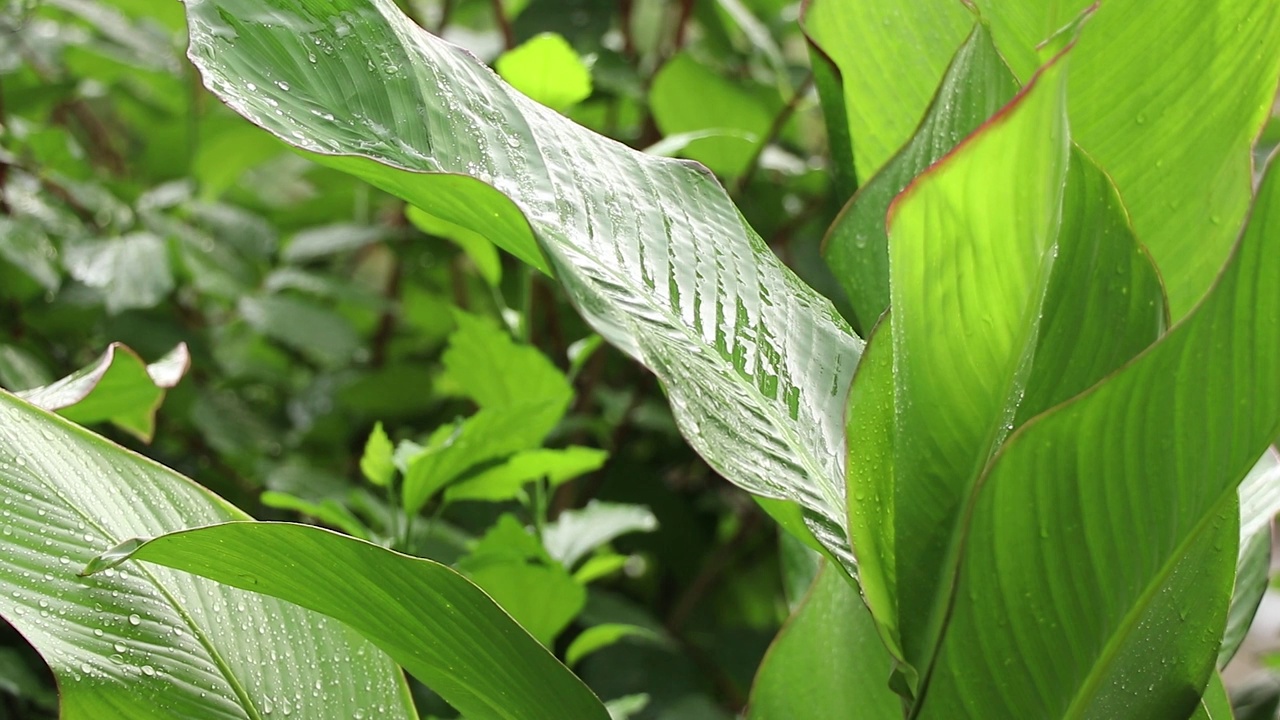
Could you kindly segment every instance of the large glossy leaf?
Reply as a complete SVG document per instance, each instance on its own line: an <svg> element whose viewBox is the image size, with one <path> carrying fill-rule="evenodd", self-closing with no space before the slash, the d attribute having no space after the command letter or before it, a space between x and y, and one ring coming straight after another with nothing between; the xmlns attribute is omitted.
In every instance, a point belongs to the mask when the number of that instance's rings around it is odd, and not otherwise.
<svg viewBox="0 0 1280 720"><path fill-rule="evenodd" d="M889 690L888 681L892 661L878 637L872 620L856 589L840 571L828 566L820 571L803 603L797 608L770 647L757 673L752 690L748 717L752 720L825 720L829 718L857 717L861 720L902 720L901 698Z"/></svg>
<svg viewBox="0 0 1280 720"><path fill-rule="evenodd" d="M1183 317L1208 289L1227 257L1249 205L1252 189L1251 145L1269 114L1280 70L1280 3L1275 0L1213 0L1175 5L1155 4L1141 0L1108 0L1102 3L1081 33L1069 87L1070 113L1074 139L1115 180L1139 239L1149 248L1165 282L1173 318ZM1013 4L1044 13L1049 3L990 2L990 15L1013 19L1002 11ZM995 26L997 41L1019 73L1026 73L1012 42ZM1060 4L1063 9L1084 4L1083 0Z"/></svg>
<svg viewBox="0 0 1280 720"><path fill-rule="evenodd" d="M944 573L960 511L975 476L1008 433L1030 369L1042 303L1047 288L1067 172L1069 144L1065 108L1065 61L1048 66L1038 80L978 133L906 189L892 205L889 216L894 397L894 502L896 595L902 618L899 626L907 661L916 666L926 660L945 606L935 600L948 581Z"/></svg>
<svg viewBox="0 0 1280 720"><path fill-rule="evenodd" d="M1231 594L1238 538L1237 484L1280 430L1280 300L1270 283L1280 270L1280 179L1273 167L1263 180L1248 228L1214 289L1193 313L1122 370L1071 402L1026 424L1002 451L983 481L972 509L949 624L924 694L920 718L983 717L1186 717L1193 712L1213 669Z"/></svg>
<svg viewBox="0 0 1280 720"><path fill-rule="evenodd" d="M803 25L809 38L838 69L842 96L834 99L828 92L823 95L824 104L843 99L847 128L832 129L833 134L848 134L852 139L852 150L858 178L862 182L874 175L914 133L957 47L961 45L975 18L961 3L950 0L917 0L909 3L896 0L870 0L844 3L839 0L813 0L804 12Z"/></svg>
<svg viewBox="0 0 1280 720"><path fill-rule="evenodd" d="M241 512L184 478L62 419L0 392L0 614L37 648L58 678L64 719L259 718L273 712L323 720L336 716L410 718L415 716L400 672L387 657L348 628L295 606L162 568L131 568L82 579L75 574L92 557L126 538L245 518Z"/></svg>
<svg viewBox="0 0 1280 720"><path fill-rule="evenodd" d="M885 218L890 203L914 178L958 144L961 139L976 129L1014 96L1018 84L999 56L984 25L976 22L969 37L951 61L921 125L909 141L853 197L833 222L824 241L824 256L849 298L861 328L870 328L889 305L889 257ZM811 12L826 5L825 0L818 0Z"/></svg>
<svg viewBox="0 0 1280 720"><path fill-rule="evenodd" d="M1035 415L1089 387L1156 340L1165 323L1159 278L1132 234L1113 186L1083 154L1074 151L1066 162L1045 153L1066 150L1065 128L1035 130L1026 124L1045 83L1056 83L1055 94L1062 91L1060 59L1011 105L905 191L890 219L894 303L892 332L884 322L872 342L893 343L892 377L887 357L856 378L850 405L850 532L859 558L862 587L891 649L915 669L927 666L948 607L964 508L987 461L1011 431ZM1060 123L1064 108L1060 94L1048 102ZM1037 187L1024 178L1047 172L1048 184ZM1054 163L1032 171L1033 163Z"/></svg>
<svg viewBox="0 0 1280 720"><path fill-rule="evenodd" d="M789 272L747 225L712 176L690 163L647 156L590 133L511 90L472 57L420 30L389 1L316 0L302 4L283 0L189 0L190 55L210 88L241 114L328 165L350 171L537 264L544 257L582 314L604 337L651 368L666 385L678 424L692 444L721 474L754 493L799 502L812 530L850 564L844 533L843 397L863 345L829 304Z"/></svg>
<svg viewBox="0 0 1280 720"><path fill-rule="evenodd" d="M129 543L115 549L95 569L133 559L180 569L241 588L281 598L337 619L362 633L469 718L506 718L512 720L608 717L598 698L478 588L450 568L432 561L403 555L369 543L315 527L290 524L249 522L222 524Z"/></svg>
<svg viewBox="0 0 1280 720"><path fill-rule="evenodd" d="M1068 95L1074 139L1116 183L1141 241L1149 247L1167 285L1173 318L1182 317L1205 292L1223 263L1250 198L1250 147L1267 116L1280 71L1280 1L1210 0L1169 5L1138 0L1102 1L1080 36ZM945 62L973 22L958 3L941 0L907 3L882 0L852 4L829 0L814 0L805 19L810 37L831 57L843 77L844 100L860 177L867 178L907 140L941 75ZM1020 0L980 0L975 3L991 26L998 48L1020 78L1027 80L1040 64L1038 46L1072 23L1091 1L1031 2Z"/></svg>

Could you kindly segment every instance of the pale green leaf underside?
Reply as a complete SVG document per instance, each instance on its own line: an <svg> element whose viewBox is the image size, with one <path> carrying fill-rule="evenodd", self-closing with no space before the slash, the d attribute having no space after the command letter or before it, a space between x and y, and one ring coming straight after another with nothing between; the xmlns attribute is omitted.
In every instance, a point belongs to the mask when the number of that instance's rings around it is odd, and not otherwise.
<svg viewBox="0 0 1280 720"><path fill-rule="evenodd" d="M713 177L695 165L641 154L587 131L511 90L470 55L420 30L388 0L270 0L188 0L192 57L210 88L244 116L325 163L357 174L428 209L433 215L470 229L536 263L533 237L579 310L602 336L652 369L666 385L678 423L691 444L724 476L753 493L799 502L822 541L851 563L843 530L843 397L863 345L829 303L786 269L744 221Z"/></svg>
<svg viewBox="0 0 1280 720"><path fill-rule="evenodd" d="M126 539L244 518L243 514L183 477L123 449L68 422L0 392L0 609L0 613L40 651L58 678L64 719L260 718L287 710L294 718L370 717L415 718L400 671L386 656L343 625L287 603L229 588L178 571L136 567L83 579L75 575L92 557Z"/></svg>

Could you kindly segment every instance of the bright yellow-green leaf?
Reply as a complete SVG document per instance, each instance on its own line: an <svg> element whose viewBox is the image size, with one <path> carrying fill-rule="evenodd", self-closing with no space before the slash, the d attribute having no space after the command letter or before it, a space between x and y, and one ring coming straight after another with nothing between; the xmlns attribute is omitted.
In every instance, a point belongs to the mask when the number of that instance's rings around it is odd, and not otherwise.
<svg viewBox="0 0 1280 720"><path fill-rule="evenodd" d="M512 86L532 99L558 111L565 111L590 96L592 89L590 69L569 43L561 35L543 32L500 56L495 63L495 70Z"/></svg>

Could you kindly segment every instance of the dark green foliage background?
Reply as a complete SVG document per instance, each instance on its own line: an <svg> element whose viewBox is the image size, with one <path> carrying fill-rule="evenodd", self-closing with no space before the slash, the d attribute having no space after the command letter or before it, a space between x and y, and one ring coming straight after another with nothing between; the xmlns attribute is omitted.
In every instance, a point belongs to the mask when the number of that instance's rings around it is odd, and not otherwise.
<svg viewBox="0 0 1280 720"><path fill-rule="evenodd" d="M194 356L190 374L166 399L150 446L107 425L94 429L197 480L260 519L315 520L261 503L265 490L343 506L402 550L451 563L505 511L531 521L520 503L458 503L396 540L383 494L360 479L359 460L373 423L382 421L393 440L417 438L476 409L452 388L440 364L457 308L498 322L529 309L528 338L563 370L570 370L570 346L591 334L552 283L504 257L502 282L493 289L459 246L417 230L405 217L403 203L342 174L313 164L229 111L205 90L185 57L182 5L151 0L48 0L0 6L0 386L14 391L41 385L89 363L112 341L124 342L150 362L184 340ZM715 168L753 226L800 275L830 296L838 295L818 258L818 241L841 203L824 166L825 139L794 3L775 0L574 2L445 0L401 3L411 17L492 62L506 49L549 31L567 39L590 67L593 91L564 112L583 125L640 149L658 144ZM550 517L594 499L648 506L659 521L659 532L623 536L612 547L631 558L623 570L591 585L586 608L555 644L560 655L584 626L625 621L656 630L667 642L618 644L586 658L577 669L602 699L647 692L643 718L727 718L743 707L759 660L808 575L786 578L773 526L753 502L712 473L679 437L659 387L645 371L605 345L573 372L574 404L545 444L598 446L612 453L605 467L560 487L549 499ZM7 626L0 630L0 717L52 717L57 713L53 685L37 655ZM451 713L422 687L415 687L423 715Z"/></svg>

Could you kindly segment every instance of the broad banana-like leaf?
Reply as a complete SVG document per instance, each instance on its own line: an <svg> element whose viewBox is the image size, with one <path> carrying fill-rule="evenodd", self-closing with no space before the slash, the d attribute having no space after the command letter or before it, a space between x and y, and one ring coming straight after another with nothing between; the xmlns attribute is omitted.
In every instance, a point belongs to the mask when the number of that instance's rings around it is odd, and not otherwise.
<svg viewBox="0 0 1280 720"><path fill-rule="evenodd" d="M952 60L919 128L907 143L852 198L833 222L824 240L824 256L848 296L861 329L869 329L889 305L889 256L885 217L890 203L913 179L948 152L1010 100L1017 92L1018 84L999 56L984 25L976 22L970 35ZM819 0L809 10L816 14L829 3Z"/></svg>
<svg viewBox="0 0 1280 720"><path fill-rule="evenodd" d="M590 690L480 589L451 568L429 560L412 557L320 528L286 523L241 522L182 531L147 540L129 540L95 560L87 571L100 572L132 559L156 563L297 604L336 619L360 632L469 718L499 718L511 720L607 719L607 711Z"/></svg>
<svg viewBox="0 0 1280 720"><path fill-rule="evenodd" d="M990 22L996 44L1019 78L1028 79L1040 64L1040 48L1094 4L1097 10L1080 33L1068 95L1074 139L1116 183L1140 240L1150 249L1167 288L1172 316L1179 319L1202 297L1224 262L1251 197L1251 144L1268 116L1280 71L1280 0L1208 0L1173 4L1131 0L1032 2L1021 0L976 0L983 22ZM843 78L848 129L858 158L859 177L866 179L908 139L951 55L974 20L957 3L938 0L904 3L888 0L850 4L832 0L814 0L805 17L810 36L834 62Z"/></svg>
<svg viewBox="0 0 1280 720"><path fill-rule="evenodd" d="M1010 432L1037 414L1085 390L1156 340L1165 324L1162 292L1155 270L1131 233L1114 186L1080 151L1056 156L1070 146L1062 125L1035 130L1031 124L1038 97L1044 123L1064 123L1062 62L1059 58L1014 102L915 182L895 203L889 223L893 295L893 397L885 401L888 370L856 379L850 407L850 492L869 499L867 508L850 502L850 531L860 557L859 532L875 546L876 563L860 566L863 588L891 648L897 647L894 628L903 633L901 658L916 669L927 665L947 610L965 506L986 463ZM895 425L889 438L871 426L887 419ZM1025 179L1042 172L1049 182L1039 187ZM854 443L857 433L869 433L870 442ZM880 523L888 507L892 532ZM858 386L865 380L881 388Z"/></svg>
<svg viewBox="0 0 1280 720"><path fill-rule="evenodd" d="M1105 381L1020 428L982 478L967 522L953 604L935 664L923 681L918 718L997 717L1186 717L1195 712L1214 668L1231 597L1239 533L1237 485L1280 429L1280 299L1271 282L1280 272L1280 180L1273 164L1263 178L1246 231L1215 286L1200 305L1157 342Z"/></svg>
<svg viewBox="0 0 1280 720"><path fill-rule="evenodd" d="M877 635L872 619L857 590L841 572L828 565L820 570L803 602L794 612L768 650L753 683L748 716L749 720L826 720L830 718L856 717L860 720L901 720L903 715L901 698L891 691L888 684L892 660Z"/></svg>
<svg viewBox="0 0 1280 720"><path fill-rule="evenodd" d="M185 573L155 567L123 569L84 579L75 574L94 556L130 537L160 534L198 525L245 519L245 515L189 480L54 415L0 391L0 614L40 652L58 679L62 717L67 720L166 720L170 718L261 718L271 713L320 720L336 717L416 718L401 672L387 656L347 627L288 603L220 585Z"/></svg>
<svg viewBox="0 0 1280 720"><path fill-rule="evenodd" d="M801 22L810 41L838 68L840 96L824 91L822 98L824 104L844 103L846 128L830 128L833 135L851 137L853 158L859 182L872 177L914 133L952 57L974 23L975 15L955 0L863 0L855 3L838 0L811 0ZM848 159L835 157L837 163Z"/></svg>
<svg viewBox="0 0 1280 720"><path fill-rule="evenodd" d="M1209 288L1230 251L1252 197L1252 143L1269 116L1280 70L1280 3L1275 0L1215 0L1159 5L1141 0L1108 0L1101 2L1080 35L1069 91L1071 121L1075 140L1107 171L1118 187L1139 238L1149 248L1165 282L1174 319L1184 316ZM1072 19L1089 0L1049 3L980 0L976 3L991 20L997 44L1021 78L1035 68L1034 47Z"/></svg>
<svg viewBox="0 0 1280 720"><path fill-rule="evenodd" d="M744 220L715 179L703 168L686 162L647 156L591 133L512 90L472 56L418 28L389 0L187 0L191 58L213 92L250 120L328 165L355 173L450 223L477 232L520 257L552 269L581 313L602 336L652 369L666 386L678 424L692 445L726 478L755 494L799 503L811 532L851 566L844 529L843 401L863 344L828 302L788 271Z"/></svg>
<svg viewBox="0 0 1280 720"><path fill-rule="evenodd" d="M907 663L923 668L941 625L949 581L946 571L966 497L977 474L1009 432L1031 368L1042 305L1052 268L1069 161L1065 100L1066 60L1048 65L1025 91L978 132L898 195L888 215L895 415L893 455L896 587L892 589L900 616L898 626ZM864 584L872 582L869 568L860 568Z"/></svg>

